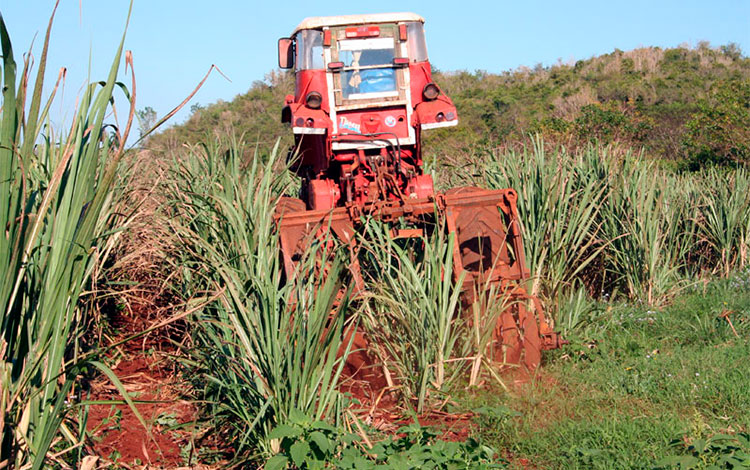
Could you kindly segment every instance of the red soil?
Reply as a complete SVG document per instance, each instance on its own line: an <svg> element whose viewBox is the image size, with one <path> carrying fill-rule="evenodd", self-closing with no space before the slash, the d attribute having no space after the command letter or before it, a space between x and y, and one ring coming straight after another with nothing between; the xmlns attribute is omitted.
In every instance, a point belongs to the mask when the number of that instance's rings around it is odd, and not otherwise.
<svg viewBox="0 0 750 470"><path fill-rule="evenodd" d="M197 420L199 410L195 404L184 399L190 385L182 381L173 358L175 351L173 343L183 341L185 324L172 324L147 336L129 341L118 348L119 358L112 369L136 404L136 408L146 423L145 428L128 404L103 404L91 405L87 428L93 435L93 449L104 463L116 461L131 467L139 464L154 468L176 468L197 460L190 449L199 448L206 445L190 423ZM395 433L398 428L411 423L395 390L398 386L397 378L388 379L377 359L367 352L368 346L366 339L357 331L352 346L352 352L345 363L341 388L359 402L351 411L367 424L384 432ZM420 425L436 428L443 440L464 441L473 433L473 413L450 413L434 410L418 417ZM117 312L111 314L110 322L119 332L118 339L143 331L160 319L151 306L141 305L127 315ZM123 401L120 391L106 378L102 377L91 384L91 401ZM517 371L508 378L516 392L530 382L539 382L525 373Z"/></svg>
<svg viewBox="0 0 750 470"><path fill-rule="evenodd" d="M136 339L122 345L118 350L117 360L112 369L136 405L138 412L146 423L145 428L128 404L98 404L90 406L87 428L93 435L93 449L103 462L117 462L130 466L134 464L147 465L151 468L172 468L184 466L188 459L195 461L190 454L190 442L198 437L193 435L193 427L189 425L175 429L169 429L196 420L198 410L194 404L184 399L189 387L187 383L182 383L172 358L163 351L169 343L165 335L171 334L169 330L152 333L149 337ZM151 322L138 310L127 315L116 313L112 314L111 323L120 333L117 337L126 337L147 328ZM107 377L100 377L91 384L91 401L124 401L121 393Z"/></svg>
<svg viewBox="0 0 750 470"><path fill-rule="evenodd" d="M474 428L473 418L475 414L471 413L454 414L439 412L431 412L419 417L419 421L420 425L434 428L441 433L440 438L447 441L460 442L467 440L470 436Z"/></svg>
<svg viewBox="0 0 750 470"><path fill-rule="evenodd" d="M399 387L397 378L390 377L391 387L381 364L368 350L368 342L361 332L357 331L351 346L351 351L345 363L340 390L351 395L359 404L354 406L355 413L363 422L381 431L393 433L399 428L413 422L412 418L405 418L405 411L395 389ZM450 441L463 441L469 437L473 428L473 413L448 413L438 410L433 410L418 417L419 424L432 427L441 433L439 438ZM348 344L350 337L346 336L344 344Z"/></svg>
<svg viewBox="0 0 750 470"><path fill-rule="evenodd" d="M128 464L139 463L173 467L183 465L184 460L181 454L181 448L190 442L190 431L169 431L168 427L195 420L196 411L194 405L180 398L180 388L174 377L164 373L157 361L140 354L120 362L113 370L127 391L137 403L136 408L146 423L146 429L128 405L91 405L88 428L94 434L94 448L97 454L103 458ZM120 392L108 381L96 383L92 400L123 400Z"/></svg>

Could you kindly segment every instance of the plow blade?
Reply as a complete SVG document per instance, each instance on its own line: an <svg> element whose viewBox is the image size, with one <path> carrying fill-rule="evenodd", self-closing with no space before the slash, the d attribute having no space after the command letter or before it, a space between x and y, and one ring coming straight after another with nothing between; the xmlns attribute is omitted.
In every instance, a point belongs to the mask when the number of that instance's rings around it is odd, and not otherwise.
<svg viewBox="0 0 750 470"><path fill-rule="evenodd" d="M330 233L349 246L351 257L350 269L358 291L363 291L365 287L358 262L355 231L361 226L363 217L373 217L387 223L402 220L418 228L394 231L394 237L420 237L424 232L424 226L441 216L445 218L448 233L455 233L453 273L455 280L463 278L462 293L464 309L469 312L476 308L483 312L492 304L500 302L503 307L497 318L490 347L494 361L506 364L520 364L531 370L539 366L542 350L560 347L560 337L552 330L536 297L528 295L522 284L530 276L525 261L516 205L517 194L512 189L494 190L466 187L449 190L430 198L387 201L376 201L363 207L351 206L322 211L305 210L305 205L300 199L282 198L277 207L277 226L280 238L282 260L287 279L293 279L296 264L302 257L312 239L327 240ZM486 292L493 292L496 299L486 299Z"/></svg>

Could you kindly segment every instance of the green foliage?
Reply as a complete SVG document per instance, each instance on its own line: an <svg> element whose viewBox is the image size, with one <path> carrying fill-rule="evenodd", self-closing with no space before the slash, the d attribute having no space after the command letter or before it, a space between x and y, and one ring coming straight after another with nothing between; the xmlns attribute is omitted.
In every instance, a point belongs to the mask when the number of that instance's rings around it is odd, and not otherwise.
<svg viewBox="0 0 750 470"><path fill-rule="evenodd" d="M555 325L560 331L563 337L567 339L574 339L577 335L579 330L587 330L596 326L597 319L602 316L601 306L589 296L585 286L580 285L576 288L572 288L562 292L558 295L550 305L551 311L556 312Z"/></svg>
<svg viewBox="0 0 750 470"><path fill-rule="evenodd" d="M574 119L574 129L578 139L585 141L595 139L603 143L610 143L616 141L622 141L635 143L644 141L647 133L650 129L650 124L641 120L636 122L636 117L622 109L616 102L609 102L605 105L597 104L584 105L580 110L580 115Z"/></svg>
<svg viewBox="0 0 750 470"><path fill-rule="evenodd" d="M746 270L729 278L698 286L676 298L672 305L663 309L649 308L609 302L597 304L582 322L567 335L572 343L549 357L542 377L508 394L472 389L457 389L452 397L460 409L474 411L477 426L473 435L482 442L505 450L515 462L528 461L531 467L564 469L721 468L743 468L749 451L746 429L750 426L750 388L746 379L750 366L745 359L750 351L750 277ZM722 313L732 311L730 318L737 334Z"/></svg>
<svg viewBox="0 0 750 470"><path fill-rule="evenodd" d="M106 80L89 84L83 90L68 134L59 135L50 127L48 111L54 99L55 92L45 101L42 95L52 19L47 30L33 92L28 94L27 86L33 80L29 56L19 76L6 26L0 15L0 41L2 45L2 104L0 110L0 270L3 274L0 287L0 465L12 468L42 469L53 445L66 444L62 456L82 446L85 432L69 420L78 408L69 402L78 378L87 368L99 368L104 374L112 374L103 365L84 355L82 343L88 312L79 302L91 281L93 270L111 248L117 219L113 213L114 187L123 151L121 144L128 136L107 133L105 119L110 115L116 87L122 89L132 109L132 101L126 87L116 81L122 57L124 34Z"/></svg>
<svg viewBox="0 0 750 470"><path fill-rule="evenodd" d="M706 172L702 181L700 196L699 215L701 223L699 225L700 236L711 249L718 264L718 269L727 277L731 269L736 266L741 269L750 262L748 250L750 249L750 173L747 169L741 168L732 172L719 171L714 168Z"/></svg>
<svg viewBox="0 0 750 470"><path fill-rule="evenodd" d="M682 450L682 455L671 456L660 460L654 468L659 469L728 469L733 470L750 469L750 434L744 433L739 433L736 435L716 434L707 439L695 439L690 444L686 444L683 438L675 439L671 444L678 450Z"/></svg>
<svg viewBox="0 0 750 470"><path fill-rule="evenodd" d="M402 470L427 468L436 469L494 469L507 468L503 459L497 457L494 450L471 439L464 442L450 442L439 440L431 429L414 424L400 428L396 433L398 437L389 437L368 447L360 437L320 421L312 421L299 414L296 421L289 425L280 426L272 430L268 437L277 441L279 452L266 461L264 469L283 469L288 468L304 470L322 469L353 470L385 469Z"/></svg>
<svg viewBox="0 0 750 470"><path fill-rule="evenodd" d="M475 184L483 187L516 189L526 257L532 275L530 291L557 305L582 285L595 297L623 293L633 300L653 305L665 302L685 286L689 278L707 273L719 273L726 277L732 270L743 269L750 261L750 180L746 169L710 169L692 173L677 173L612 146L591 146L573 154L560 147L551 151L537 136L531 148L494 152L489 155L472 159Z"/></svg>
<svg viewBox="0 0 750 470"><path fill-rule="evenodd" d="M476 145L504 143L511 146L523 140L526 132L540 132L549 143L566 145L571 149L582 147L594 140L619 142L628 146L644 147L647 154L662 158L679 160L685 157L682 141L686 131L685 124L692 113L698 111L698 103L708 97L706 92L726 80L747 80L750 75L750 61L735 49L713 49L702 43L697 49L679 49L641 48L626 52L617 51L570 65L560 63L546 68L537 67L533 70L523 67L497 75L480 71L473 73L465 72L439 73L435 80L458 107L459 125L452 138L445 133L426 134L425 139L426 150L431 154L456 158L456 153L470 153Z"/></svg>
<svg viewBox="0 0 750 470"><path fill-rule="evenodd" d="M693 169L709 164L750 163L750 92L750 79L732 79L719 82L714 85L710 96L698 102L698 109L691 116L686 125L687 131L683 141L689 158L688 166Z"/></svg>

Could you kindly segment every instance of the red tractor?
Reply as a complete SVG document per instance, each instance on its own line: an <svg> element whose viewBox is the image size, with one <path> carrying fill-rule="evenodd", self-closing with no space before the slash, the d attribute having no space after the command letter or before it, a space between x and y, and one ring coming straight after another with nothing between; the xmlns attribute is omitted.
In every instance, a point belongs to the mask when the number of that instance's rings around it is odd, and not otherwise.
<svg viewBox="0 0 750 470"><path fill-rule="evenodd" d="M436 193L431 176L423 171L421 131L458 125L457 108L433 81L424 35L424 19L413 12L306 18L288 38L279 39L279 67L296 69L295 95L287 95L281 120L291 125L296 145L291 169L302 179L300 199L282 197L277 212L282 254L287 275L293 274L296 260L304 253L311 236L321 236L324 226L352 249L351 271L358 289L365 289L356 256L355 235L363 217L375 217L387 223L399 222L416 228L392 228L396 237L423 237L426 220L443 216L449 232L455 233L453 274L457 280L463 274L464 305L470 305L477 298L477 290L491 286L505 298L514 300L499 319L495 330L496 360L508 363L522 363L532 370L539 364L542 350L559 346L559 338L549 327L538 300L528 295L521 284L529 276L524 257L514 189L484 190L470 186Z"/></svg>

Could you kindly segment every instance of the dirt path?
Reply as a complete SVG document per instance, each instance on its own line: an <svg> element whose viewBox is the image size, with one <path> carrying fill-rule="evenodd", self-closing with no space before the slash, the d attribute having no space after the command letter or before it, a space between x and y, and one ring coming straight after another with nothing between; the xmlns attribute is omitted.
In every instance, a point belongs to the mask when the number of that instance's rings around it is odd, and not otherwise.
<svg viewBox="0 0 750 470"><path fill-rule="evenodd" d="M129 406L105 404L91 406L88 425L89 430L93 435L95 451L102 459L129 465L148 464L169 467L183 466L189 458L191 437L189 430L170 430L173 426L194 421L196 414L195 406L181 398L180 387L173 376L164 372L158 359L149 358L144 355L136 355L124 359L113 369L131 397L138 402L136 406L147 427L143 425ZM107 379L103 379L95 385L92 399L105 401L122 400L120 393Z"/></svg>
<svg viewBox="0 0 750 470"><path fill-rule="evenodd" d="M102 376L92 382L90 400L105 402L117 401L121 404L108 403L91 405L87 427L92 436L94 452L99 456L98 468L110 468L117 464L124 468L206 468L192 465L198 460L195 451L200 436L194 424L198 417L198 410L195 404L185 399L190 389L190 384L185 382L174 360L175 347L163 336L171 333L166 331L148 337L135 339L120 346L112 356L114 363L111 368L136 404L137 411L145 422L145 427L130 407L123 400L121 393L110 380ZM146 328L150 322L137 310L126 314L118 313L111 315L110 322L117 332L118 338L125 338Z"/></svg>

